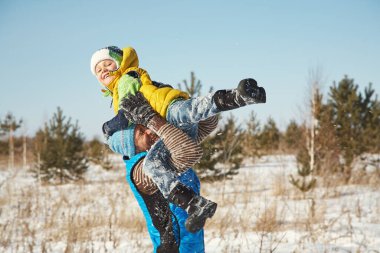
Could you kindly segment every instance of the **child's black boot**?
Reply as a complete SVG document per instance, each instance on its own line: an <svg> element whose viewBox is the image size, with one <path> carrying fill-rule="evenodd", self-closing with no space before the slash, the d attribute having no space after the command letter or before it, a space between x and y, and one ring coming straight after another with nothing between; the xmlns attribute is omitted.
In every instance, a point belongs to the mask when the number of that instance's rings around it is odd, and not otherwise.
<svg viewBox="0 0 380 253"><path fill-rule="evenodd" d="M189 232L194 233L198 231L204 227L207 218L211 218L214 214L216 210L217 204L200 196L195 194L195 192L182 184L178 183L176 187L172 190L169 196L169 201L187 211L188 217L185 223L185 227Z"/></svg>
<svg viewBox="0 0 380 253"><path fill-rule="evenodd" d="M259 87L254 79L248 78L250 79L245 79L241 80L237 88L232 90L217 90L213 96L213 99L217 107L221 111L226 111L238 108L247 105L251 104L264 103L266 102L266 93L264 87Z"/></svg>

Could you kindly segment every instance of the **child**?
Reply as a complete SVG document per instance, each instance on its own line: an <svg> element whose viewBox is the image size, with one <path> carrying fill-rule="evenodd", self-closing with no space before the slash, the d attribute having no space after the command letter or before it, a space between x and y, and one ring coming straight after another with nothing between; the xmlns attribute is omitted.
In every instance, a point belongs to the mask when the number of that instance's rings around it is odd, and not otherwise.
<svg viewBox="0 0 380 253"><path fill-rule="evenodd" d="M138 60L136 52L131 48L119 49L115 47L108 47L95 52L91 60L91 69L101 84L106 88L103 92L107 96L112 94L114 111L118 114L114 119L104 124L103 129L106 134L113 137L108 139L109 146L115 151L130 157L134 155L136 151L130 143L131 134L133 127L125 121L123 114L127 114L131 120L134 116L130 114L131 108L144 117L134 118L135 123L147 126L156 111L169 122L182 129L193 139L197 136L197 123L223 111L234 109L248 104L259 103L265 103L266 99L265 90L257 85L253 79L245 79L240 82L237 89L229 90L220 90L205 97L189 99L186 93L166 86L161 88L154 85L146 71L138 67ZM186 227L190 232L194 232L202 228L207 218L212 217L216 209L216 203L196 195L178 181L178 175L191 166L182 169L172 168L167 158L163 141L159 140L148 153L145 159L143 167L144 171L156 184L164 196L171 202L188 210L189 217L186 223ZM142 106L137 108L127 101L128 95L134 95L138 90L146 98L153 109ZM202 154L199 150L198 155L188 160L194 163L199 160ZM141 94L132 103L137 103L142 100ZM124 98L123 110L119 110ZM114 132L122 129L126 130Z"/></svg>

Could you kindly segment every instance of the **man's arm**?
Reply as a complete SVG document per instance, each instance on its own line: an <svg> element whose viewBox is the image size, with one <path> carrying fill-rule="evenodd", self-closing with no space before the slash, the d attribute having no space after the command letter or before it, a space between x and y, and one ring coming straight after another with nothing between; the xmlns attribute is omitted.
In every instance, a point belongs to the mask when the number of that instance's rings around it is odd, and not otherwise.
<svg viewBox="0 0 380 253"><path fill-rule="evenodd" d="M143 172L143 160L141 160L134 168L132 174L133 180L137 189L141 192L147 195L151 195L157 192L158 188L154 181Z"/></svg>
<svg viewBox="0 0 380 253"><path fill-rule="evenodd" d="M198 125L198 134L196 138L197 143L200 143L216 129L218 124L219 119L217 115L216 115L199 122Z"/></svg>
<svg viewBox="0 0 380 253"><path fill-rule="evenodd" d="M165 121L165 124L158 128L156 128L155 122L157 118L154 117L148 125L150 129L156 132L165 145L167 149L170 153L170 160L172 164L178 173L181 173L185 171L189 168L195 165L201 158L203 154L202 148L192 139L185 133L181 130L170 124ZM159 117L162 119L160 116L156 116Z"/></svg>
<svg viewBox="0 0 380 253"><path fill-rule="evenodd" d="M121 103L121 110L123 110L126 117L128 119L136 124L144 125L156 133L164 143L171 155L170 160L178 172L180 173L193 166L197 162L199 161L203 154L201 147L183 131L170 124L156 112L152 108L140 92L139 92L134 96L130 96Z"/></svg>

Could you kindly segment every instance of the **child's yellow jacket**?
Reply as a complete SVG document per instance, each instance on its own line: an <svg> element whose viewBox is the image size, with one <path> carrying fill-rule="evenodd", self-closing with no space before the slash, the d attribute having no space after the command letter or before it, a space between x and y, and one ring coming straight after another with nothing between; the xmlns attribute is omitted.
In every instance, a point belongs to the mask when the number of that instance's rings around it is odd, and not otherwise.
<svg viewBox="0 0 380 253"><path fill-rule="evenodd" d="M112 93L113 99L113 108L116 114L118 113L120 103L122 98L123 98L130 94L134 94L138 91L140 91L148 101L155 111L165 118L168 106L170 105L173 100L180 98L188 99L189 98L188 94L177 89L166 87L159 88L152 84L152 82L148 74L145 70L138 67L139 63L136 51L133 48L129 47L123 49L123 58L119 69L111 73L111 75L115 75L115 79L107 86L108 90ZM141 82L136 82L135 78L125 74L131 71L138 72Z"/></svg>

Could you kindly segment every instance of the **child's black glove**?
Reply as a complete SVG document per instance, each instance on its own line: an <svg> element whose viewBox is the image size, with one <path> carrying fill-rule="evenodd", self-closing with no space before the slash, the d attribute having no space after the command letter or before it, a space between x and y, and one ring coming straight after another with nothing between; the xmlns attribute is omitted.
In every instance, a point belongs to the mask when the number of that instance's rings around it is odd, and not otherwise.
<svg viewBox="0 0 380 253"><path fill-rule="evenodd" d="M137 92L136 95L130 95L126 98L123 98L120 107L124 114L127 119L132 122L136 124L140 124L145 126L147 127L148 126L148 122L156 115L158 115L153 109L145 98L142 94L141 92Z"/></svg>

